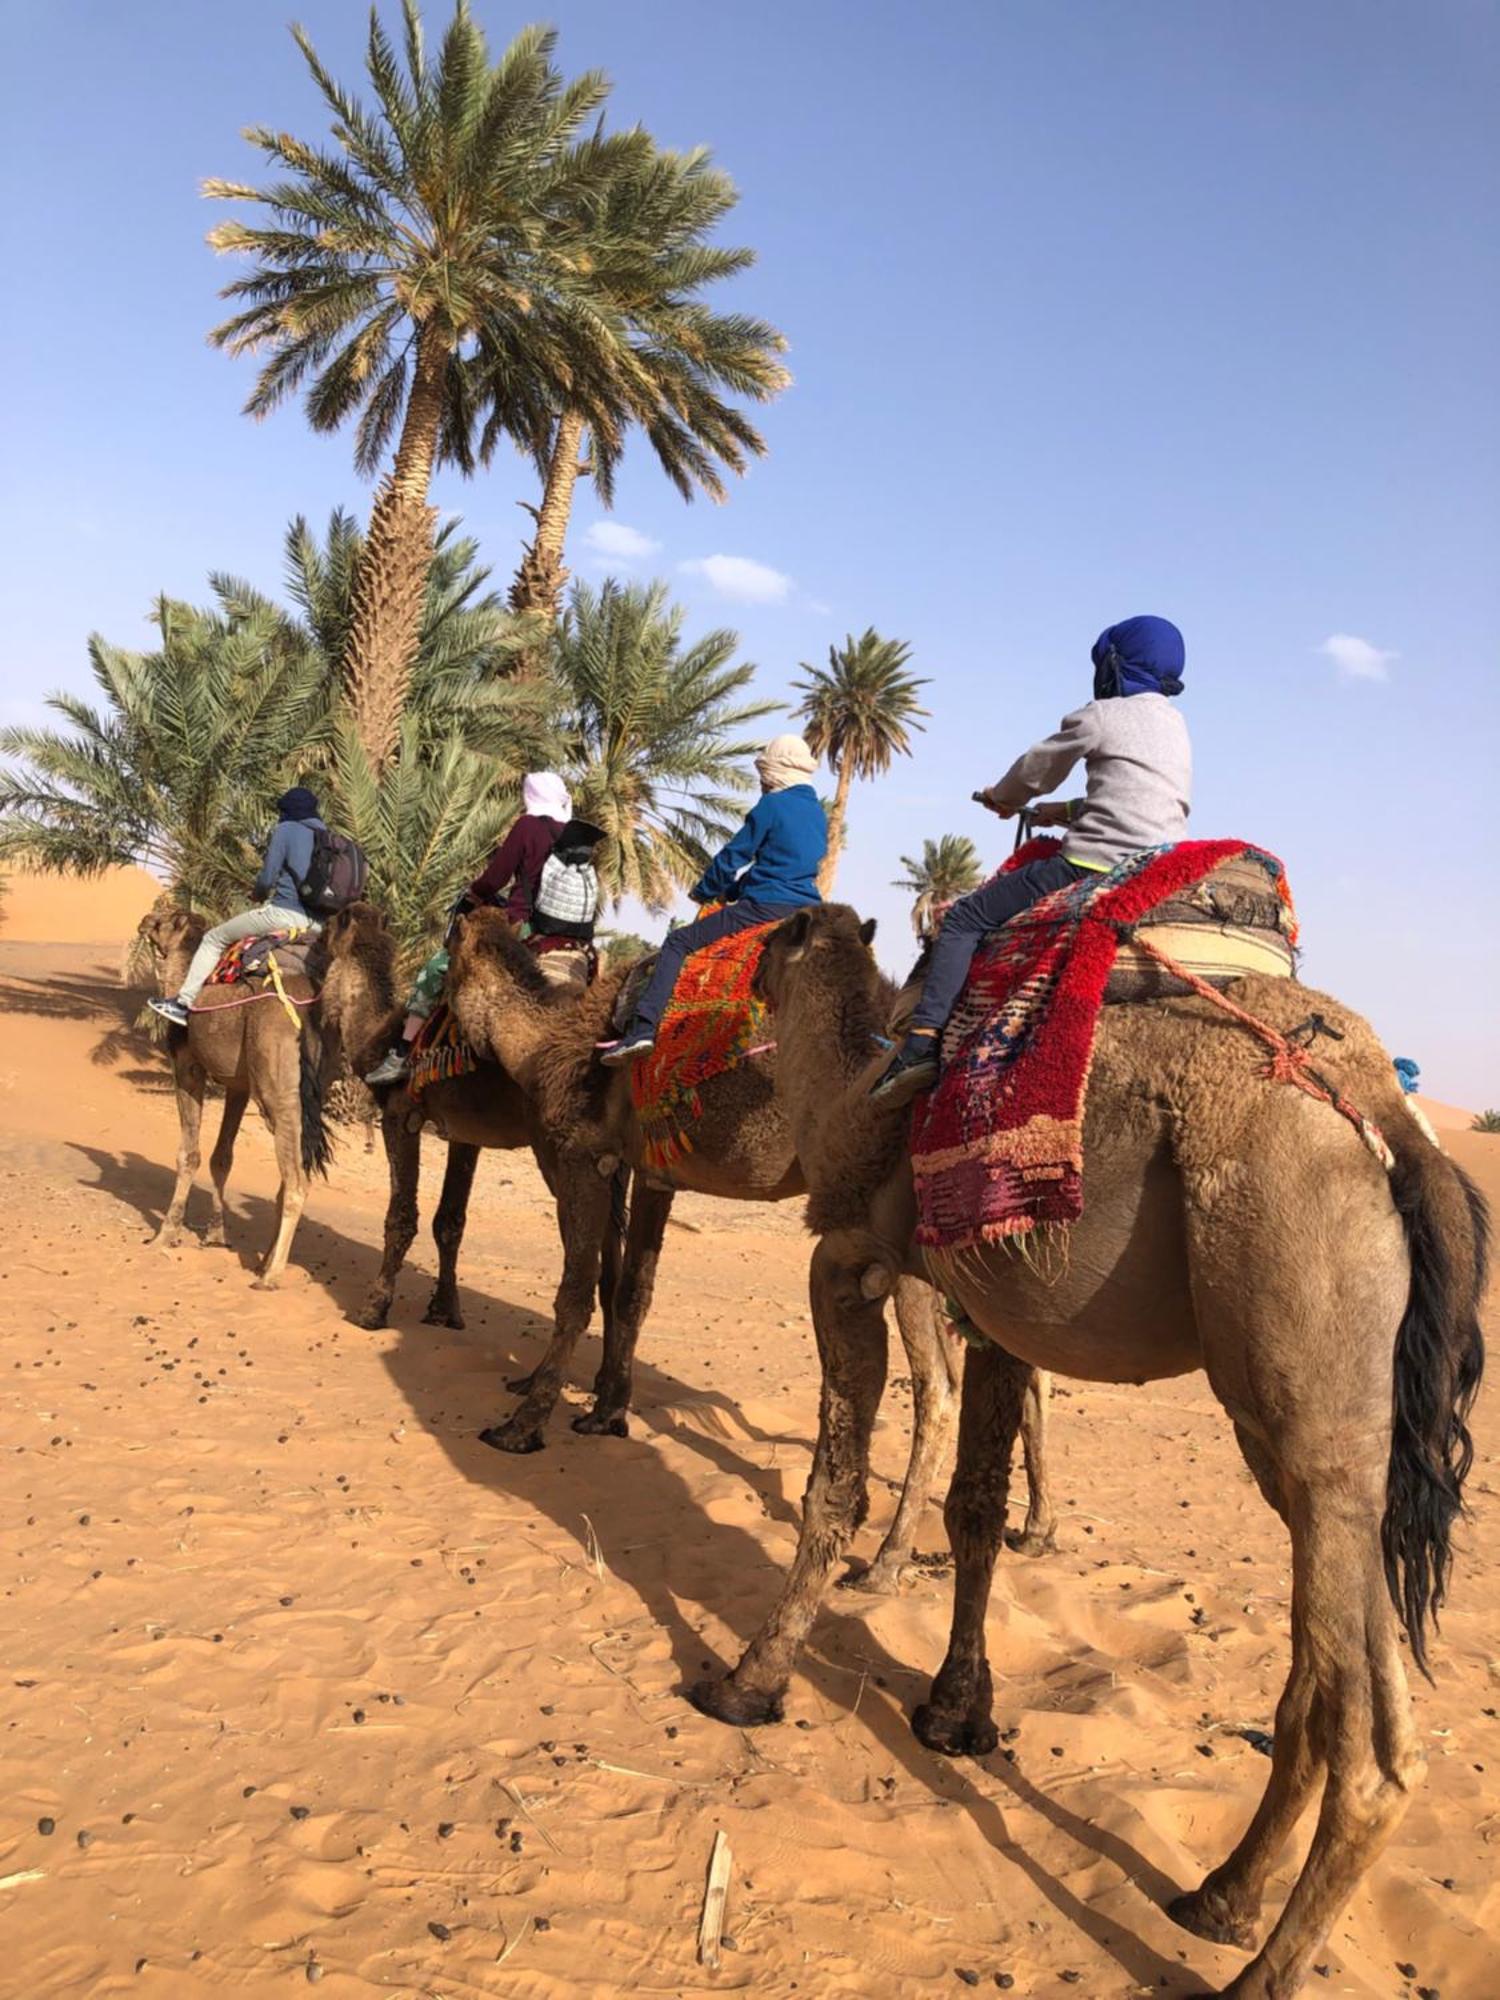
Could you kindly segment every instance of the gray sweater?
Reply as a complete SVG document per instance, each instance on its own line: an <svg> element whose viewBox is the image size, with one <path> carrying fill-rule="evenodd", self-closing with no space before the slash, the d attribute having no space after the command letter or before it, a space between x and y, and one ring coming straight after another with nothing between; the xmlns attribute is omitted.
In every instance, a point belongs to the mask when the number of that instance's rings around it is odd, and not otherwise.
<svg viewBox="0 0 1500 2000"><path fill-rule="evenodd" d="M1191 749L1186 723L1173 700L1152 692L1093 701L1065 718L1057 732L1024 754L986 795L996 805L1017 809L1055 790L1081 758L1086 768L1086 798L1075 803L1064 841L1064 857L1086 865L1110 867L1134 852L1183 839L1190 809Z"/></svg>

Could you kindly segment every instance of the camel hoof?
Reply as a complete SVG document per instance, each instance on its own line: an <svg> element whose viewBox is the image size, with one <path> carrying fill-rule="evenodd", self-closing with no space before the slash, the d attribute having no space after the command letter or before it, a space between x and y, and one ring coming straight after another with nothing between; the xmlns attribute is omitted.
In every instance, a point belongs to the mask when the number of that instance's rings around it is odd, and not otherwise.
<svg viewBox="0 0 1500 2000"><path fill-rule="evenodd" d="M493 1449L516 1455L530 1454L544 1449L544 1439L540 1431L517 1429L509 1424L489 1427L479 1434L480 1441Z"/></svg>
<svg viewBox="0 0 1500 2000"><path fill-rule="evenodd" d="M445 1326L454 1330L465 1330L465 1321L461 1312L456 1306L449 1308L434 1301L429 1305L422 1318L422 1324Z"/></svg>
<svg viewBox="0 0 1500 2000"><path fill-rule="evenodd" d="M1031 1558L1039 1558L1056 1552L1058 1546L1055 1530L1049 1530L1042 1534L1017 1532L1005 1534L1005 1542L1007 1549L1016 1554Z"/></svg>
<svg viewBox="0 0 1500 2000"><path fill-rule="evenodd" d="M911 1724L914 1735L927 1749L949 1757L982 1757L990 1754L998 1747L999 1735L996 1723L989 1717L978 1718L962 1715L925 1703L915 1710Z"/></svg>
<svg viewBox="0 0 1500 2000"><path fill-rule="evenodd" d="M879 1559L862 1567L853 1567L837 1580L837 1587L843 1590L877 1598L893 1597L899 1593L903 1566L899 1563L883 1563Z"/></svg>
<svg viewBox="0 0 1500 2000"><path fill-rule="evenodd" d="M383 1329L386 1325L390 1301L377 1299L368 1302L357 1311L349 1315L350 1323L361 1329L373 1331Z"/></svg>
<svg viewBox="0 0 1500 2000"><path fill-rule="evenodd" d="M175 1227L170 1229L163 1228L147 1240L148 1244L161 1250L168 1251L179 1247L181 1240L181 1229Z"/></svg>
<svg viewBox="0 0 1500 2000"><path fill-rule="evenodd" d="M258 1276L251 1283L251 1289L268 1292L278 1290L278 1281L276 1277Z"/></svg>
<svg viewBox="0 0 1500 2000"><path fill-rule="evenodd" d="M704 1679L693 1684L687 1691L687 1699L701 1714L732 1726L749 1727L778 1723L784 1719L784 1694L739 1688L731 1676L720 1679Z"/></svg>
<svg viewBox="0 0 1500 2000"><path fill-rule="evenodd" d="M507 1380L504 1385L509 1392L519 1396L524 1396L529 1393L534 1381L536 1370L527 1375Z"/></svg>
<svg viewBox="0 0 1500 2000"><path fill-rule="evenodd" d="M224 1249L229 1247L225 1233L221 1230L217 1232L210 1231L201 1239L202 1247L207 1248Z"/></svg>
<svg viewBox="0 0 1500 2000"><path fill-rule="evenodd" d="M578 1434L629 1438L628 1421L623 1413L611 1413L594 1410L581 1414L573 1420L571 1428Z"/></svg>
<svg viewBox="0 0 1500 2000"><path fill-rule="evenodd" d="M1252 1922L1233 1913L1221 1893L1201 1885L1198 1890L1181 1894L1166 1904L1166 1913L1180 1926L1208 1941L1248 1951L1255 1949L1256 1931Z"/></svg>

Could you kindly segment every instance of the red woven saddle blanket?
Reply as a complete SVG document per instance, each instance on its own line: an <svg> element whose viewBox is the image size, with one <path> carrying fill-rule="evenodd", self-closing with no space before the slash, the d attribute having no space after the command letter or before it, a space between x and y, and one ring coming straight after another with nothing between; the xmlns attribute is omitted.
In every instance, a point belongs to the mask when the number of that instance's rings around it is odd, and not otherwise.
<svg viewBox="0 0 1500 2000"><path fill-rule="evenodd" d="M1187 893L1225 862L1251 860L1264 868L1269 892L1285 913L1285 933L1295 940L1295 920L1282 866L1274 856L1239 841L1203 841L1151 850L1108 871L1056 892L1016 916L982 946L944 1037L943 1077L914 1113L911 1144L919 1219L916 1241L926 1249L947 1253L1024 1234L1041 1225L1068 1225L1083 1211L1082 1138L1087 1084L1100 1011L1121 938L1164 903ZM1033 842L1006 865L1019 865L1056 847Z"/></svg>
<svg viewBox="0 0 1500 2000"><path fill-rule="evenodd" d="M409 1092L414 1101L435 1084L470 1073L478 1068L478 1058L464 1039L446 1002L439 1002L422 1026L413 1042L410 1057Z"/></svg>
<svg viewBox="0 0 1500 2000"><path fill-rule="evenodd" d="M645 1136L644 1163L662 1168L691 1148L691 1126L702 1113L700 1087L750 1056L775 1044L767 1029L767 1006L751 990L765 940L775 924L765 924L730 936L691 954L683 963L675 989L658 1027L654 1052L631 1068L632 1099Z"/></svg>
<svg viewBox="0 0 1500 2000"><path fill-rule="evenodd" d="M236 941L222 954L207 983L212 985L257 984L271 982L270 961L273 954L283 980L290 978L310 979L308 956L316 940L304 934L294 934L282 931Z"/></svg>

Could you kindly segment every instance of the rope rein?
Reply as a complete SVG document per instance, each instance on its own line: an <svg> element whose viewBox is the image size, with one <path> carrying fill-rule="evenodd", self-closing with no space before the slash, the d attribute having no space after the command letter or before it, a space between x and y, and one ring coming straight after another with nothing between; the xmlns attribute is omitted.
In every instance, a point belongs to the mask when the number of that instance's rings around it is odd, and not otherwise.
<svg viewBox="0 0 1500 2000"><path fill-rule="evenodd" d="M1311 1066L1311 1045L1320 1035L1339 1041L1344 1036L1316 1012L1286 1034L1247 1011L1138 932L1132 932L1129 942L1196 993L1232 1017L1265 1045L1269 1055L1256 1074L1271 1082L1290 1084L1317 1101L1328 1104L1354 1127L1366 1147L1389 1173L1396 1163L1382 1132L1329 1079Z"/></svg>

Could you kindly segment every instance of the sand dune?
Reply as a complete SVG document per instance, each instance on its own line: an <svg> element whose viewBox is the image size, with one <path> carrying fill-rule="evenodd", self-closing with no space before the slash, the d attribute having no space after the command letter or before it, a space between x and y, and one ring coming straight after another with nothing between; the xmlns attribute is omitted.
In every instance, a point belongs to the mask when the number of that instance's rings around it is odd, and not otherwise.
<svg viewBox="0 0 1500 2000"><path fill-rule="evenodd" d="M161 891L161 884L142 869L122 866L88 878L63 877L24 870L8 871L4 900L0 902L0 939L10 943L108 943L116 946L129 937Z"/></svg>
<svg viewBox="0 0 1500 2000"><path fill-rule="evenodd" d="M278 1994L313 1979L334 2000L381 1994L545 2000L722 1992L858 2000L1009 1988L1021 1997L1179 1995L1226 1982L1244 1959L1177 1931L1159 1901L1222 1856L1257 1799L1267 1766L1246 1732L1267 1729L1286 1658L1287 1552L1200 1377L1139 1391L1063 1384L1054 1422L1063 1546L1052 1559L1003 1563L990 1628L1006 1754L954 1766L919 1748L906 1723L945 1640L948 1585L930 1574L881 1605L841 1596L822 1616L780 1729L729 1733L686 1707L681 1683L744 1645L790 1553L817 1413L802 1239L793 1212L682 1206L705 1230L672 1230L628 1442L556 1435L547 1453L515 1461L479 1447L474 1432L508 1404L502 1379L537 1356L557 1264L550 1205L528 1162L483 1161L465 1267L468 1331L424 1327L426 1242L382 1335L346 1322L377 1261L384 1165L348 1140L330 1186L315 1191L285 1293L251 1293L245 1263L265 1237L273 1178L264 1133L246 1129L234 1251L146 1247L170 1183L176 1127L159 1062L128 1030L135 1003L111 985L119 940L149 898L144 880L114 883L109 949L29 943L25 900L0 939L0 1160L5 1216L2 1536L7 1782L0 1808L1 1992L22 1996ZM1474 1506L1430 1687L1415 1696L1430 1775L1397 1837L1337 1927L1309 1990L1376 2000L1428 1990L1459 2000L1500 1993L1500 1579L1494 1405L1480 1403ZM722 1970L699 1968L694 1947L706 1858L721 1827L735 1851ZM900 1474L910 1398L894 1388L876 1442L882 1482ZM1459 1133L1453 1150L1500 1190L1500 1142ZM873 1550L894 1500L879 1483L860 1550ZM935 1505L922 1544L945 1546Z"/></svg>

